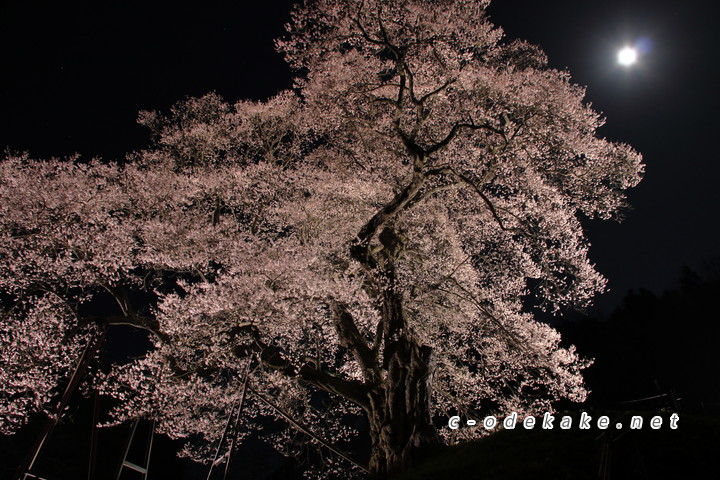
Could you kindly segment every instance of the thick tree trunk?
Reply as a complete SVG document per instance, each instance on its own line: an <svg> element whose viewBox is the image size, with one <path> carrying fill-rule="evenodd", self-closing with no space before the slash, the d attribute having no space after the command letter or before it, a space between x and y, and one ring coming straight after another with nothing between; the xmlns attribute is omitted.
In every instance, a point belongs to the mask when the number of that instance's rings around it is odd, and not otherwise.
<svg viewBox="0 0 720 480"><path fill-rule="evenodd" d="M413 180L388 204L371 218L358 234L358 240L351 248L351 257L359 262L370 272L379 272L382 320L379 325L374 349L367 355L365 343L355 329L347 327L353 323L338 315L338 334L355 354L364 371L366 382L372 385L368 395L370 403L364 406L368 414L372 444L369 469L374 478L384 478L407 469L418 461L422 453L429 447L441 444L441 440L432 422L431 396L432 392L432 378L435 366L432 348L418 343L407 321L402 303L402 295L397 289L397 275L395 263L403 255L406 238L387 222L417 196L427 178L421 174L424 158L411 148L411 153L415 156ZM371 241L379 229L378 240L382 248L373 252L370 247ZM381 343L383 344L382 365L378 365Z"/></svg>
<svg viewBox="0 0 720 480"><path fill-rule="evenodd" d="M421 346L411 339L402 338L395 342L394 351L388 360L387 375L383 382L370 393L369 417L372 448L369 469L376 478L384 478L390 474L402 471L417 462L425 448L442 443L431 421L431 386L434 366L432 348L425 346Z"/></svg>

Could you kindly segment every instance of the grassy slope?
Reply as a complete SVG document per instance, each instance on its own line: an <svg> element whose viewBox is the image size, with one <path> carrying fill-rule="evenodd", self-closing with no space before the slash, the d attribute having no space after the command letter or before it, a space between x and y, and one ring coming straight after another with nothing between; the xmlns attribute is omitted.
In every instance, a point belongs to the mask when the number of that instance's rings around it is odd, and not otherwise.
<svg viewBox="0 0 720 480"><path fill-rule="evenodd" d="M668 413L661 414L665 422L660 430L650 430L648 423L654 412L589 412L594 420L604 413L609 416L613 427L617 421L626 423L621 430L608 429L606 435L600 438L602 432L593 424L591 430L579 430L574 422L571 430L559 430L557 417L554 430L541 430L538 425L528 432L521 427L514 430L501 431L480 440L438 451L417 467L392 480L467 479L497 480L526 479L569 479L576 480L606 478L615 479L720 479L720 417L704 417L680 414L677 430L671 430L667 424ZM610 448L609 477L599 476L604 447L607 442ZM631 415L639 415L646 419L642 430L632 430L628 428Z"/></svg>

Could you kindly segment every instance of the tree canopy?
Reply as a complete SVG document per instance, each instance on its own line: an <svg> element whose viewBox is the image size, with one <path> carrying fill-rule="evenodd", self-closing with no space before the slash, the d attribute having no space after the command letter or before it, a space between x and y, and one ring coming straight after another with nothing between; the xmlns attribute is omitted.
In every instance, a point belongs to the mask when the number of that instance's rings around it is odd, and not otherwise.
<svg viewBox="0 0 720 480"><path fill-rule="evenodd" d="M507 42L485 16L486 2L474 0L320 0L296 7L288 32L276 45L297 73L296 88L263 102L245 101L229 104L212 94L179 102L168 114L142 112L139 121L150 129L154 145L119 162L32 159L22 155L7 156L0 165L0 288L4 305L0 327L0 424L4 433L19 428L31 412L46 408L83 348L99 329L120 323L148 330L154 346L144 357L93 376L98 389L118 399L114 422L140 416L156 419L160 433L192 439L184 453L198 459L209 459L248 377L252 390L326 439L336 442L355 434L346 421L348 415L367 415L372 445L369 469L375 474L399 470L412 463L416 449L452 435L437 424L450 412L538 412L562 397L581 402L586 395L580 371L589 363L561 346L558 333L526 311L528 298L546 310L587 304L606 282L589 261L580 216L611 218L620 215L626 189L637 184L642 175L641 157L628 146L596 136L604 120L583 101L584 89L572 83L568 73L551 68L540 48L521 41ZM279 411L249 396L237 434L246 436L256 417ZM111 295L118 305L114 313L94 312L98 297Z"/></svg>

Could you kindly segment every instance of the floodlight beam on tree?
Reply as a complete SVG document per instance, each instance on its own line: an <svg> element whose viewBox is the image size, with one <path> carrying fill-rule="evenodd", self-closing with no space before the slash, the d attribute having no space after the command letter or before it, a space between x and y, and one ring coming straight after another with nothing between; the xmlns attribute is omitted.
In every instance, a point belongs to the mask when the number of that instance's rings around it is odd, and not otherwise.
<svg viewBox="0 0 720 480"><path fill-rule="evenodd" d="M276 43L297 74L295 92L285 91L264 102L242 100L230 105L212 93L178 103L168 114L142 112L138 121L152 131L153 146L118 163L9 156L0 165L0 293L14 306L0 320L0 425L4 433L19 429L28 415L51 402L90 334L92 324L126 324L152 332L153 346L143 357L94 376L102 392L121 400L112 414L112 423L142 416L156 420L159 433L190 440L181 454L199 460L211 460L241 389L242 372L253 362L252 386L286 413L339 449L357 434L342 420L349 415L367 416L372 446L369 468L375 476L406 469L424 447L450 437L442 421L451 411L522 414L547 411L557 399L585 400L581 371L589 364L571 348L561 348L558 333L523 310L526 297L551 310L588 303L606 283L587 258L588 244L578 217L617 218L625 204L624 192L642 178L641 157L628 146L596 137L604 120L583 101L584 90L570 82L569 74L550 68L541 49L521 41L507 42L485 16L486 3L475 0L376 0L354 1L318 0L295 8L288 35ZM269 405L248 398L238 431L241 442L259 417L278 414ZM293 454L290 430L268 434L281 452ZM118 303L116 313L90 311L108 291ZM314 472L334 479L351 473L339 465ZM456 434L469 439L482 430L465 429Z"/></svg>

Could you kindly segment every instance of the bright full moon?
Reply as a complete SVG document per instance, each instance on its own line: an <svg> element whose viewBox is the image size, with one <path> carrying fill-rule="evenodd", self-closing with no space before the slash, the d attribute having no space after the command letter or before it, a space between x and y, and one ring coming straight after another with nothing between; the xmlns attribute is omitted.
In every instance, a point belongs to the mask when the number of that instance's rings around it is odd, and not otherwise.
<svg viewBox="0 0 720 480"><path fill-rule="evenodd" d="M629 66L635 63L637 60L638 55L636 49L629 47L625 47L618 52L617 59L620 64L624 66Z"/></svg>

